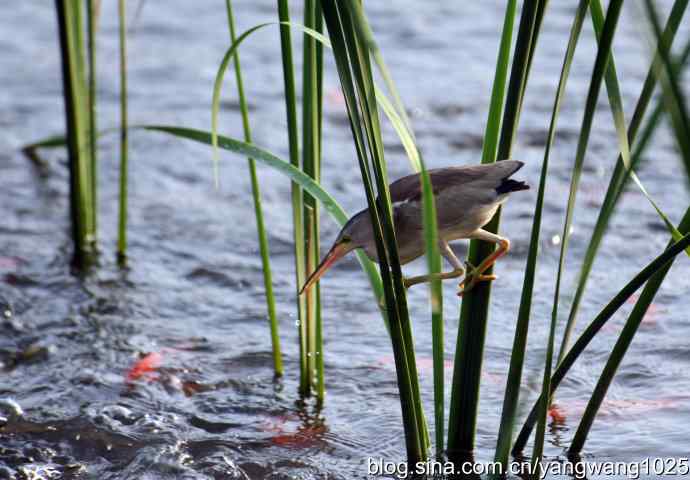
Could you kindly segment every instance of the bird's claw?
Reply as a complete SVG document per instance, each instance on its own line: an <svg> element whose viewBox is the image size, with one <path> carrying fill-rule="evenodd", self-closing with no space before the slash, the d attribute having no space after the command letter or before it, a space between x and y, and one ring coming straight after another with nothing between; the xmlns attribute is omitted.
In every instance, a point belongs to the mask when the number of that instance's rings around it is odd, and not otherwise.
<svg viewBox="0 0 690 480"><path fill-rule="evenodd" d="M457 295L461 297L467 292L471 290L477 283L485 281L491 281L495 280L499 277L494 274L485 275L481 274L478 275L473 272L468 274L467 274L463 280L459 285L459 289Z"/></svg>

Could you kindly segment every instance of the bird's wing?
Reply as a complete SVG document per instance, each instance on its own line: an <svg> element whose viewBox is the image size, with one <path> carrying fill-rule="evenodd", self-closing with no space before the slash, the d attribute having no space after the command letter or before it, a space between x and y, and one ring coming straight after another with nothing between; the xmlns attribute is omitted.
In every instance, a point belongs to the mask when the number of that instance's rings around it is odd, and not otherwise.
<svg viewBox="0 0 690 480"><path fill-rule="evenodd" d="M476 187L490 189L495 189L500 185L502 180L510 176L522 166L522 162L509 160L491 164L449 167L429 170L430 177L434 194L437 195L449 187L456 187L469 186L476 183ZM412 174L396 180L390 186L391 199L393 203L400 203L420 200L422 191L419 174Z"/></svg>
<svg viewBox="0 0 690 480"><path fill-rule="evenodd" d="M459 185L470 182L474 178L473 171L467 172L468 167L464 167L458 168L450 167L446 168L429 170L430 177L434 194L438 194L446 188L452 185ZM417 202L421 200L422 192L422 188L420 180L420 174L412 174L397 180L390 185L390 189L391 199L393 203Z"/></svg>

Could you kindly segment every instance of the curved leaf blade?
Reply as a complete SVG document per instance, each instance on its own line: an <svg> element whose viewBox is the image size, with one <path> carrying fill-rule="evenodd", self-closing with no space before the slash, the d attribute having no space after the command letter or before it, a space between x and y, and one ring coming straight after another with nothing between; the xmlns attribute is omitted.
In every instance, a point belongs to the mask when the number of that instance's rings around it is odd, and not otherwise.
<svg viewBox="0 0 690 480"><path fill-rule="evenodd" d="M287 162L265 150L254 145L224 136L218 135L215 140L218 148L234 152L253 159L284 174L307 191L315 198L320 201L324 208L340 226L344 225L349 218L340 205L321 186L308 176ZM139 125L134 128L163 133L209 145L213 145L212 134L206 131L183 127L159 125ZM382 305L383 292L380 278L375 265L361 252L356 252L363 269L368 276L378 304Z"/></svg>

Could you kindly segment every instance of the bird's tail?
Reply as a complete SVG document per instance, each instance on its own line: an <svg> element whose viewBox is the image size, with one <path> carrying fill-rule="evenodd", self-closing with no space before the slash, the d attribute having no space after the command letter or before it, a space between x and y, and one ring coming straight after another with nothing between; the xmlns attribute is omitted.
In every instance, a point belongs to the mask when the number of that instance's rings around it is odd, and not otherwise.
<svg viewBox="0 0 690 480"><path fill-rule="evenodd" d="M509 178L504 178L496 189L497 194L506 194L517 191L526 190L530 188L524 181L519 181L513 180Z"/></svg>

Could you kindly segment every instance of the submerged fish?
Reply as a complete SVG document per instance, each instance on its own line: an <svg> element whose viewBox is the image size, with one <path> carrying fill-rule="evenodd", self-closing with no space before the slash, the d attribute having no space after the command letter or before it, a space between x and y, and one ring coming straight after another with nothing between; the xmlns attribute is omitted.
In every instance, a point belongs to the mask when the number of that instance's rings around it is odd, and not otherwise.
<svg viewBox="0 0 690 480"><path fill-rule="evenodd" d="M125 376L125 380L127 384L145 377L150 380L156 379L157 375L156 371L162 363L163 355L161 352L151 352L140 359L128 370Z"/></svg>
<svg viewBox="0 0 690 480"><path fill-rule="evenodd" d="M294 414L288 413L288 414L270 417L264 420L260 428L265 432L276 433L270 439L271 443L284 447L297 448L305 448L319 444L323 441L323 435L328 431L326 425L322 422L303 422L300 417Z"/></svg>

